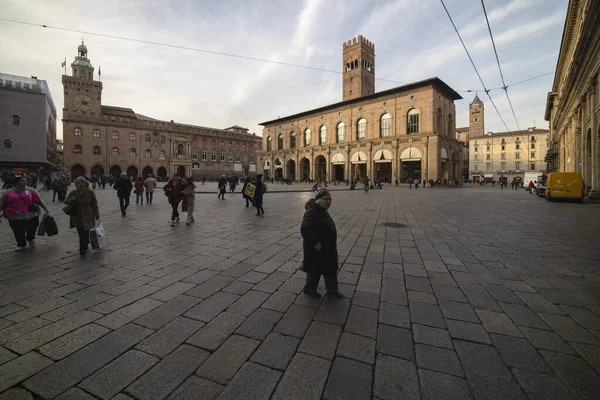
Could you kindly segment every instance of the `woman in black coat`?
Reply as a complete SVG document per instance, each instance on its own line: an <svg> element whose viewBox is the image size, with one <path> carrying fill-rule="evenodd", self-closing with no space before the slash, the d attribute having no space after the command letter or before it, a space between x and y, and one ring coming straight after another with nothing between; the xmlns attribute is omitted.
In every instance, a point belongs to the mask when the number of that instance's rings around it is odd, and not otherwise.
<svg viewBox="0 0 600 400"><path fill-rule="evenodd" d="M307 274L306 284L304 288L304 293L314 297L320 297L317 288L322 274L324 278L327 293L343 299L343 296L338 290L337 272L338 266L337 233L335 224L327 210L331 204L331 195L327 189L323 188L318 191L315 200L309 200L305 206L306 210L302 220L301 233L303 237L304 269Z"/></svg>
<svg viewBox="0 0 600 400"><path fill-rule="evenodd" d="M256 177L256 182L254 194L253 199L253 205L257 210L257 216L264 215L263 202L263 198L264 194L267 190L266 189L266 184L262 180L262 174L258 174Z"/></svg>

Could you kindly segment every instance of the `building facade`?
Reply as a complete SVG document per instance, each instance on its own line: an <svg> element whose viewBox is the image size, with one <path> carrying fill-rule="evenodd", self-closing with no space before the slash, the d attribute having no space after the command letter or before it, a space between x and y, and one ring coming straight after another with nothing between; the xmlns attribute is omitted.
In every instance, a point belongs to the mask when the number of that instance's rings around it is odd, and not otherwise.
<svg viewBox="0 0 600 400"><path fill-rule="evenodd" d="M83 175L89 176L110 174L116 176L123 172L132 177L151 174L163 179L175 173L191 175L199 179L203 177L210 179L224 174L244 177L256 174L256 153L260 148L261 139L244 128L237 126L221 129L189 125L155 119L136 113L132 109L102 105L103 82L94 80L94 69L87 56L87 47L82 43L78 48L78 54L71 66L72 76L63 75L62 80L64 91L63 126L63 161L66 172L70 172L72 178Z"/></svg>
<svg viewBox="0 0 600 400"><path fill-rule="evenodd" d="M586 185L590 188L589 197L600 197L600 92L599 88L600 60L600 2L596 0L570 0L567 13L552 91L548 94L546 106L545 119L550 122L550 133L551 141L546 160L550 171L581 172Z"/></svg>
<svg viewBox="0 0 600 400"><path fill-rule="evenodd" d="M308 179L329 181L368 177L388 181L412 179L441 179L454 183L461 182L461 146L456 139L455 114L454 100L461 99L460 95L440 79L433 78L375 93L375 45L363 37L359 36L343 44L343 101L338 103L262 123L263 129L262 151L259 156L259 163L266 176L300 181Z"/></svg>
<svg viewBox="0 0 600 400"><path fill-rule="evenodd" d="M41 174L56 167L56 133L57 113L47 82L33 77L29 78L0 73L0 138L2 142L0 146L0 169L6 169L21 172Z"/></svg>

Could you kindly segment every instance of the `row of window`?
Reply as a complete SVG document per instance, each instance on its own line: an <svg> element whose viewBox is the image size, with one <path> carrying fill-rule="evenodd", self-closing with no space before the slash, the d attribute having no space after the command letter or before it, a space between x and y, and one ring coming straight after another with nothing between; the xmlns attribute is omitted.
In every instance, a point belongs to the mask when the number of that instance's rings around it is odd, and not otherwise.
<svg viewBox="0 0 600 400"><path fill-rule="evenodd" d="M235 162L245 162L247 163L249 158L251 163L254 163L254 154L250 154L248 158L248 153L238 153L235 156ZM93 155L101 155L101 148L98 146L93 146ZM74 145L74 152L79 154L83 152L83 149L81 145ZM207 161L208 157L208 150L202 150L202 161ZM119 150L117 147L113 147L111 152L112 156L119 156ZM131 157L137 157L137 150L133 148L128 152ZM145 158L152 158L152 152L148 148L145 152ZM193 160L198 160L198 150L194 149L192 155ZM5 148L9 148L12 147L12 143L8 139L4 141ZM211 161L216 161L217 154L216 151L211 151ZM233 163L234 155L231 151L228 155L228 161ZM220 161L225 162L225 152L220 152ZM161 150L159 153L159 158L165 158L165 151Z"/></svg>
<svg viewBox="0 0 600 400"><path fill-rule="evenodd" d="M501 146L501 150L504 151L506 150L506 145L504 144L502 145ZM515 144L515 148L516 150L520 150L520 144ZM486 146L486 151L489 152L491 151L491 146ZM535 143L531 143L530 146L531 149L535 149ZM478 152L478 147L474 147L474 151L477 152Z"/></svg>
<svg viewBox="0 0 600 400"><path fill-rule="evenodd" d="M515 153L515 159L520 159L521 157L520 158L521 153ZM531 152L530 155L531 158L535 158L536 157L536 153L535 152ZM501 155L501 160L505 160L506 159L506 155L507 154L503 153ZM491 160L491 155L489 154L486 155L486 160ZM479 156L477 155L474 156L474 161L479 161Z"/></svg>
<svg viewBox="0 0 600 400"><path fill-rule="evenodd" d="M383 138L391 136L392 130L391 115L386 113L380 117L380 122L379 137ZM408 112L408 117L407 134L419 133L419 113L417 109L413 109ZM367 121L363 117L357 121L356 140L364 140L366 136ZM336 125L336 143L344 143L346 140L346 124L341 122ZM327 127L324 125L319 128L318 144L323 145L327 143ZM307 128L304 132L302 145L305 147L311 146L311 138L312 134L311 130ZM297 148L296 132L291 132L290 137L290 148ZM284 138L283 134L279 134L277 141L277 149L284 149ZM272 138L270 135L267 139L267 151L273 151Z"/></svg>
<svg viewBox="0 0 600 400"><path fill-rule="evenodd" d="M515 172L519 172L521 167L521 163L515 163ZM492 170L492 165L490 164L486 164L486 172L491 172ZM506 171L506 163L501 163L501 171ZM532 163L531 165L530 163L530 170L533 171L536 169L536 164ZM479 170L479 166L475 164L474 168L474 172L478 172Z"/></svg>

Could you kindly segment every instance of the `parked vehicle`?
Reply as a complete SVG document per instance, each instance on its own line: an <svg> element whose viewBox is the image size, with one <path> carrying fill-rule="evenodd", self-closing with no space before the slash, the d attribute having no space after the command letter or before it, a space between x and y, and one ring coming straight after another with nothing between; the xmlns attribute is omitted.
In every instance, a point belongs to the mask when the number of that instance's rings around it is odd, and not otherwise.
<svg viewBox="0 0 600 400"><path fill-rule="evenodd" d="M578 202L582 202L585 195L584 183L580 172L552 172L547 176L546 192L545 196L548 202L556 199L570 199Z"/></svg>

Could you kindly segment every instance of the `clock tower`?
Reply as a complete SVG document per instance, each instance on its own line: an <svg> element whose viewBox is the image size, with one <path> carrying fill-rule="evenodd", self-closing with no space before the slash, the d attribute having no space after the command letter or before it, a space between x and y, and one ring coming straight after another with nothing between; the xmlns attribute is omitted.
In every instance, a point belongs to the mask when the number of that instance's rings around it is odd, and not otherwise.
<svg viewBox="0 0 600 400"><path fill-rule="evenodd" d="M67 118L71 116L86 114L92 114L101 115L101 102L102 82L94 80L94 68L87 56L88 51L82 39L82 44L78 46L78 54L71 64L72 72L71 76L63 75L62 80L64 92L64 99L63 118Z"/></svg>
<svg viewBox="0 0 600 400"><path fill-rule="evenodd" d="M481 101L476 93L475 97L470 104L469 109L469 139L483 136L485 132L484 129L484 106L482 101Z"/></svg>

